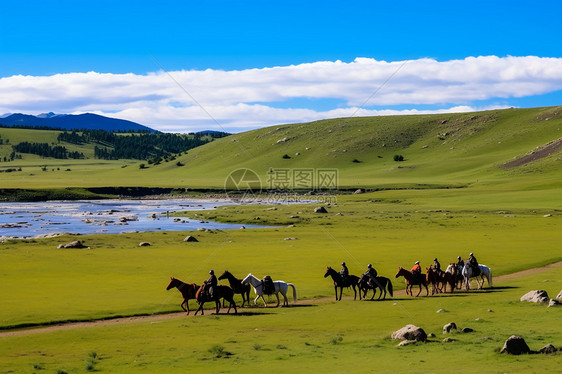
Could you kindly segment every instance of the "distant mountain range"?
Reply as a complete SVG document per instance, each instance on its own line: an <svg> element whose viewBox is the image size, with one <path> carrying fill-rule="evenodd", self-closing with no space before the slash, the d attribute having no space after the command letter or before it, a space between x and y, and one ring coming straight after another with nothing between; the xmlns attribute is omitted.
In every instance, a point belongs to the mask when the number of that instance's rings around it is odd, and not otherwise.
<svg viewBox="0 0 562 374"><path fill-rule="evenodd" d="M59 128L68 130L77 129L102 130L111 131L143 131L156 132L158 131L148 127L131 121L107 117L90 113L80 114L81 115L59 114L51 112L37 115L32 115L17 113L11 114L11 113L0 116L0 125L11 127L17 126L26 127L42 127Z"/></svg>

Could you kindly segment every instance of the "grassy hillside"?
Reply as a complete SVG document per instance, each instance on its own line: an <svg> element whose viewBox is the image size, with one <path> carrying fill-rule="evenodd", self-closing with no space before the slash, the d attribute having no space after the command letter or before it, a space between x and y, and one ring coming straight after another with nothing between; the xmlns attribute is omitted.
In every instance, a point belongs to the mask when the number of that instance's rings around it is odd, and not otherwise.
<svg viewBox="0 0 562 374"><path fill-rule="evenodd" d="M205 188L222 188L229 173L238 168L250 168L258 174L263 185L267 186L268 171L272 169L337 168L340 188L374 188L404 186L423 184L447 186L496 185L516 182L522 188L561 187L559 174L562 169L560 152L528 164L509 169L501 168L502 164L527 154L536 148L562 137L562 107L547 108L512 109L471 113L331 119L309 123L274 126L226 137L192 150L174 161L140 170L138 162L124 169L126 162L114 161L99 165L98 160L77 161L68 173L32 173L40 165L47 164L49 168L56 167L63 161L31 158L18 162L2 163L0 167L22 166L22 172L9 175L2 179L0 187L11 188L35 186L56 187L74 187L114 185L125 186L159 186ZM394 155L401 155L406 159L401 162L393 161Z"/></svg>

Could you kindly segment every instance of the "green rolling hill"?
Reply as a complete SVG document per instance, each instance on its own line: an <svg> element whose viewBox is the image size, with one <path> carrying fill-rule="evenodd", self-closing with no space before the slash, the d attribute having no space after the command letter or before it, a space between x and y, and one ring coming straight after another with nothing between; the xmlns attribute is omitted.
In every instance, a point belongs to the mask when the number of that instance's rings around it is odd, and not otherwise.
<svg viewBox="0 0 562 374"><path fill-rule="evenodd" d="M272 171L283 171L333 169L338 171L338 186L343 189L367 188L365 189L486 186L499 190L556 190L562 187L562 154L557 143L551 144L546 156L537 151L562 137L562 106L545 108L511 109L469 113L332 119L300 124L278 125L228 136L193 149L171 161L139 168L141 162L128 160L102 161L89 158L85 160L62 160L46 159L35 156L0 164L0 169L17 166L22 168L22 172L4 173L0 181L0 188L50 188L73 187L129 186L197 188L222 189L229 173L239 168L251 169L259 176L264 187L269 187L268 180ZM11 143L29 138L37 130L0 129L0 136L10 138ZM530 154L538 154L532 162L523 161L511 167L501 166ZM39 172L39 165L46 165L51 170L57 167L67 167L72 170L65 173L57 171ZM92 155L91 145L74 146L73 151L83 147L83 154ZM394 155L402 155L405 161L394 161ZM41 137L54 137L47 131L42 131Z"/></svg>

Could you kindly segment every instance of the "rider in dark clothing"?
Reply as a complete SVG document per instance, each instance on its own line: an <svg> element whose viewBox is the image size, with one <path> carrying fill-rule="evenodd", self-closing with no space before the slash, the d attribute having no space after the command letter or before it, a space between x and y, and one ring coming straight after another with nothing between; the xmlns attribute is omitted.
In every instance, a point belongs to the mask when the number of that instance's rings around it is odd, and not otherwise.
<svg viewBox="0 0 562 374"><path fill-rule="evenodd" d="M215 288L218 284L217 278L215 275L213 270L210 270L209 275L210 273L210 277L203 283L206 285L206 289L208 289L209 298L214 299L214 294Z"/></svg>
<svg viewBox="0 0 562 374"><path fill-rule="evenodd" d="M474 276L479 275L480 271L477 260L473 254L474 253L470 253L468 261L473 270Z"/></svg>
<svg viewBox="0 0 562 374"><path fill-rule="evenodd" d="M377 271L373 268L371 264L368 264L368 268L366 272L364 273L365 275L369 276L373 286L376 284Z"/></svg>
<svg viewBox="0 0 562 374"><path fill-rule="evenodd" d="M458 259L457 266L461 271L463 267L464 269L464 262L459 255L457 258Z"/></svg>
<svg viewBox="0 0 562 374"><path fill-rule="evenodd" d="M340 274L342 279L344 283L347 282L348 276L349 276L349 272L345 262L342 262L342 269L340 270Z"/></svg>
<svg viewBox="0 0 562 374"><path fill-rule="evenodd" d="M437 272L441 272L440 264L437 259L438 258L434 258L433 269L437 271Z"/></svg>

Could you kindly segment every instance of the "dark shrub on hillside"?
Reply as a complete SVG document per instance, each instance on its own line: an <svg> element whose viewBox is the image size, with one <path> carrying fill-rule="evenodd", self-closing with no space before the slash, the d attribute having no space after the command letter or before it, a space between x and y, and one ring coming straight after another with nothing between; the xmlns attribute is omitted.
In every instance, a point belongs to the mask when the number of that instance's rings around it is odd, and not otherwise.
<svg viewBox="0 0 562 374"><path fill-rule="evenodd" d="M399 161L404 161L404 159L403 155L397 155L399 154L395 155L394 156L394 161L401 162Z"/></svg>

